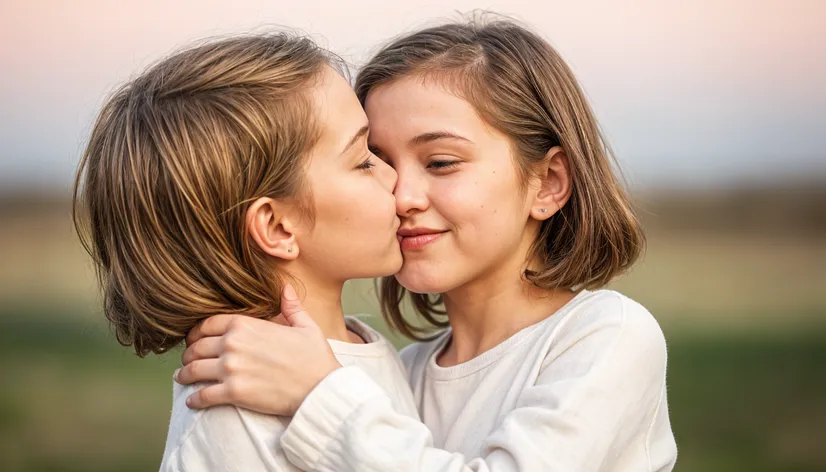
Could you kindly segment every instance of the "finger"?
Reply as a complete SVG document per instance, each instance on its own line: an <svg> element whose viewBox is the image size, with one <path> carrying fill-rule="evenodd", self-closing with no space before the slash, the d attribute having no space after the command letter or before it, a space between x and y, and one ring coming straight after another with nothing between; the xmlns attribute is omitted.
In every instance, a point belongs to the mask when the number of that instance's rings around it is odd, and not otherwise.
<svg viewBox="0 0 826 472"><path fill-rule="evenodd" d="M291 327L296 327L320 329L320 328L317 324L307 312L302 309L302 310L294 313L290 315L285 314L285 317Z"/></svg>
<svg viewBox="0 0 826 472"><path fill-rule="evenodd" d="M288 283L283 287L281 297L281 311L284 316L289 316L304 309L302 308L301 302L293 286Z"/></svg>
<svg viewBox="0 0 826 472"><path fill-rule="evenodd" d="M211 336L202 338L187 347L181 356L182 365L186 365L196 360L202 359L217 358L222 354L223 348L222 337Z"/></svg>
<svg viewBox="0 0 826 472"><path fill-rule="evenodd" d="M226 333L231 323L238 315L214 315L200 322L192 329L191 329L186 338L187 347L200 339L207 336L220 336Z"/></svg>
<svg viewBox="0 0 826 472"><path fill-rule="evenodd" d="M184 385L192 384L197 382L212 381L218 381L222 379L223 371L220 359L204 359L194 361L182 367L175 376L175 381Z"/></svg>
<svg viewBox="0 0 826 472"><path fill-rule="evenodd" d="M197 409L201 409L217 405L228 404L230 403L229 390L225 384L217 384L204 387L191 395L187 398L186 403L189 408Z"/></svg>
<svg viewBox="0 0 826 472"><path fill-rule="evenodd" d="M291 327L307 327L318 328L318 326L304 309L298 296L291 284L287 284L282 291L281 308L282 314Z"/></svg>

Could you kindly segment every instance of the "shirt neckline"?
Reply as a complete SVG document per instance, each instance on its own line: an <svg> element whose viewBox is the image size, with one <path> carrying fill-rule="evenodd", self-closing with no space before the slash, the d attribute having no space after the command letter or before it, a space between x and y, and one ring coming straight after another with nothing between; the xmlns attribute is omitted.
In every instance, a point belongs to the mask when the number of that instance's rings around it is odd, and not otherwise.
<svg viewBox="0 0 826 472"><path fill-rule="evenodd" d="M563 315L573 309L590 291L583 289L564 305L557 310L550 316L524 328L507 338L503 341L479 355L463 363L447 367L443 367L437 364L436 360L452 337L452 332L449 328L435 343L428 357L426 368L426 376L434 380L441 381L455 380L472 374L494 363L503 357L506 353L529 337L531 333L548 323L555 322Z"/></svg>

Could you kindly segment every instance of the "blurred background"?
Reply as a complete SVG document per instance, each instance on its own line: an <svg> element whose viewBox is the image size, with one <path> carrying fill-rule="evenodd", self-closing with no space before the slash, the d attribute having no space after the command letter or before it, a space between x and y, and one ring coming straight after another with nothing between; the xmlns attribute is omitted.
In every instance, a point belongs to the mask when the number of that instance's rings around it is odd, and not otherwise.
<svg viewBox="0 0 826 472"><path fill-rule="evenodd" d="M826 155L826 2L818 0L616 1L407 1L354 0L347 2L216 1L142 2L7 0L0 5L0 413L0 471L157 470L162 454L171 402L171 373L179 362L179 352L139 359L117 344L103 321L92 272L71 226L69 200L74 170L98 107L114 87L175 48L199 38L282 25L302 29L358 67L387 38L478 8L490 9L526 22L557 46L578 75L615 150L651 242L644 260L613 286L649 307L661 323L669 343L669 404L680 453L677 471L825 471L826 467ZM346 292L345 305L349 312L378 313L371 281L357 281Z"/></svg>

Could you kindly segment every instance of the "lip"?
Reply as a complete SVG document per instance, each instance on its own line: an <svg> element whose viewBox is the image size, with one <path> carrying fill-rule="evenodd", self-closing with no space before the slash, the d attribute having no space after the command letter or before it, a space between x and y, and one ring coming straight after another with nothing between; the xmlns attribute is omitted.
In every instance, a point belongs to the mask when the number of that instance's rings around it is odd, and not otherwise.
<svg viewBox="0 0 826 472"><path fill-rule="evenodd" d="M397 236L402 250L414 250L421 249L440 239L447 231L420 227L412 228L400 228L397 232Z"/></svg>

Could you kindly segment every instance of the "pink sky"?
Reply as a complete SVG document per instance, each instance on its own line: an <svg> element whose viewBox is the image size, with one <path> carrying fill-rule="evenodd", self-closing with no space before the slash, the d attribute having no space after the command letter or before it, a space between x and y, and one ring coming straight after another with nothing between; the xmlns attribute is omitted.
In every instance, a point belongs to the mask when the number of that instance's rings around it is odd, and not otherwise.
<svg viewBox="0 0 826 472"><path fill-rule="evenodd" d="M686 175L713 169L712 181L757 177L771 171L792 173L826 170L826 160L820 142L826 129L826 1L729 0L688 2L668 1L413 1L403 2L373 1L324 2L314 1L80 1L58 2L12 0L0 5L0 126L0 184L11 181L68 184L93 116L107 92L151 61L192 40L213 35L252 30L263 25L281 24L307 31L335 51L357 64L378 44L395 35L474 8L485 7L523 20L551 41L569 61L580 78L632 181L654 186L659 181L683 183ZM783 168L778 169L777 159L783 157Z"/></svg>

